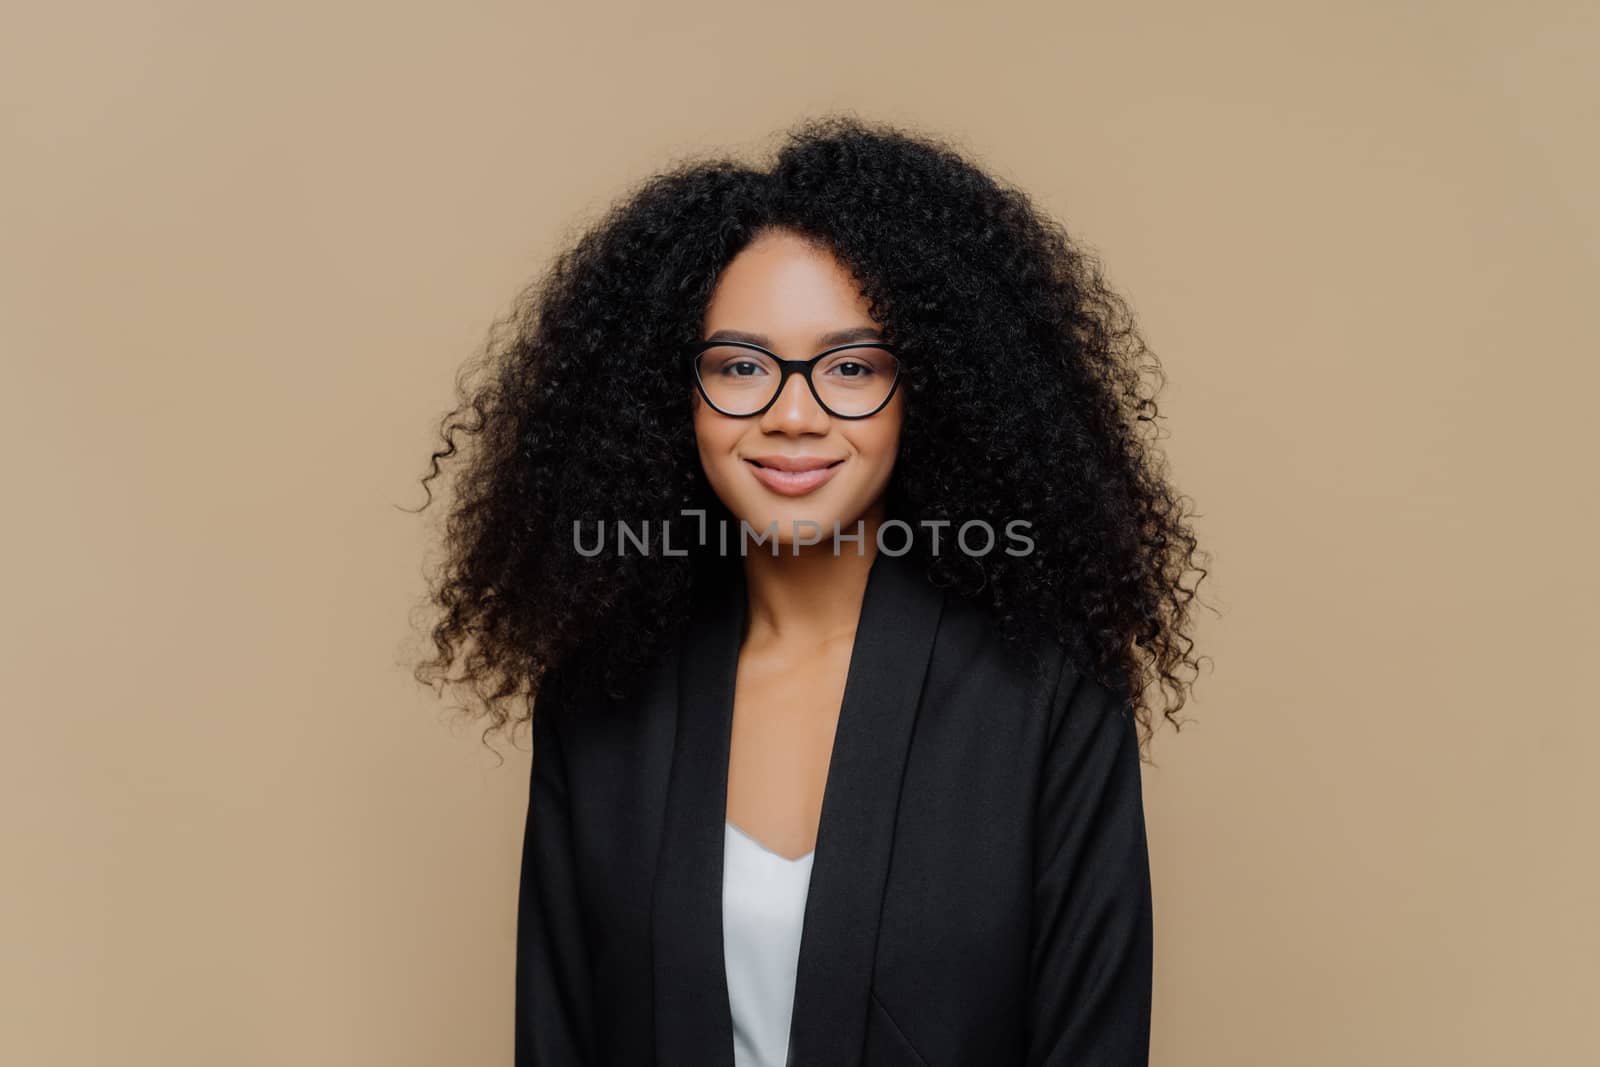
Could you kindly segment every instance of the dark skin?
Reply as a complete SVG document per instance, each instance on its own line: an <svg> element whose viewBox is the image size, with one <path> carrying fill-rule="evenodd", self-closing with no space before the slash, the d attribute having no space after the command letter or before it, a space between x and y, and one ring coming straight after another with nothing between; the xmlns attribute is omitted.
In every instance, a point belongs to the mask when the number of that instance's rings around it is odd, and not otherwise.
<svg viewBox="0 0 1600 1067"><path fill-rule="evenodd" d="M736 418L718 413L695 392L694 430L707 480L732 515L759 531L776 521L781 549L775 558L769 544L749 545L743 563L748 586L747 623L739 658L729 760L727 819L776 854L796 860L815 848L825 785L867 577L876 554L876 530L885 517L884 495L894 464L903 416L903 395L897 391L884 409L862 420L831 417L797 374L789 379L776 403L760 417ZM785 359L805 360L829 347L821 338L834 331L877 327L853 278L830 253L780 229L757 238L724 269L708 307L702 337L726 329L764 335L770 348ZM774 455L842 461L825 485L791 496L775 491L753 474L749 458ZM822 543L795 548L794 523L800 519L820 524ZM829 539L835 520L843 533L854 534L857 520L863 523L863 550L845 541L836 556Z"/></svg>

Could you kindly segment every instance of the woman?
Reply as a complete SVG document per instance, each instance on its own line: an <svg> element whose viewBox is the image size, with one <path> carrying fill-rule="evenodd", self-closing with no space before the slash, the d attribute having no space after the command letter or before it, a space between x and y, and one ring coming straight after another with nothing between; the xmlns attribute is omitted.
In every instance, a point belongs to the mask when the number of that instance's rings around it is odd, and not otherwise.
<svg viewBox="0 0 1600 1067"><path fill-rule="evenodd" d="M1140 783L1141 729L1153 729L1152 687L1185 699L1195 542L1146 434L1157 411L1140 383L1154 362L1092 262L1028 201L937 141L839 116L797 126L766 169L724 161L686 163L649 180L559 257L481 365L490 372L446 423L430 481L463 433L477 443L453 504L430 680L459 656L492 731L514 721L516 701L531 697L533 764L518 921L515 1050L518 1065L1144 1064L1148 1059L1153 912Z"/></svg>

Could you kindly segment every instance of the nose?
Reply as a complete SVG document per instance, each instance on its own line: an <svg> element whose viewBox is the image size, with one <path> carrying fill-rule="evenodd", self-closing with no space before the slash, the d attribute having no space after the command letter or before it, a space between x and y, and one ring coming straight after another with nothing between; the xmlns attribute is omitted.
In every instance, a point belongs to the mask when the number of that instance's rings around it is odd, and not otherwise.
<svg viewBox="0 0 1600 1067"><path fill-rule="evenodd" d="M762 429L774 432L826 432L829 424L829 415L817 402L802 374L791 374L782 387L779 397L760 419Z"/></svg>

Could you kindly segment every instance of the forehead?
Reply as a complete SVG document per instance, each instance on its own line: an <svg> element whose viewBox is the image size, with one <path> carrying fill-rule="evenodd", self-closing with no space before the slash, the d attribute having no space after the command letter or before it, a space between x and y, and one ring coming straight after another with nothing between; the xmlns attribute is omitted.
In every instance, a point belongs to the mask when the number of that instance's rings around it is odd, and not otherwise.
<svg viewBox="0 0 1600 1067"><path fill-rule="evenodd" d="M882 331L875 326L859 326L835 330L828 330L816 335L809 343L817 348L829 348L859 342L882 340ZM730 328L718 328L709 332L704 340L741 341L772 349L780 343L769 334Z"/></svg>
<svg viewBox="0 0 1600 1067"><path fill-rule="evenodd" d="M876 339L876 324L868 313L868 304L855 277L826 249L786 233L760 237L740 252L722 272L707 307L702 337L722 330L724 339L743 340L769 347L788 345L824 345Z"/></svg>

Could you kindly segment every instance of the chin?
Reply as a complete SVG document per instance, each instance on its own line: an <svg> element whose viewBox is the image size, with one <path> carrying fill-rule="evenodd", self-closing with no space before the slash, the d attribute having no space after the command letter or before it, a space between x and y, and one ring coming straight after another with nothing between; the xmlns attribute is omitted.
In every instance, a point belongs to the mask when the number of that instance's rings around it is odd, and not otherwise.
<svg viewBox="0 0 1600 1067"><path fill-rule="evenodd" d="M837 524L842 534L853 534L856 519L846 519L836 506L813 506L802 500L786 506L742 509L736 515L756 533L760 533L773 524L777 524L777 541L788 550L793 547L796 531L801 536L815 535L820 545L827 545ZM755 544L753 538L746 546L747 555L759 551L770 551L769 543ZM841 553L848 552L852 546L850 542L843 542L840 549ZM814 523L815 527L798 525L805 522Z"/></svg>

